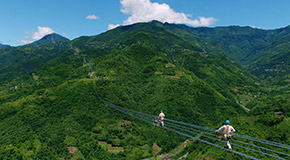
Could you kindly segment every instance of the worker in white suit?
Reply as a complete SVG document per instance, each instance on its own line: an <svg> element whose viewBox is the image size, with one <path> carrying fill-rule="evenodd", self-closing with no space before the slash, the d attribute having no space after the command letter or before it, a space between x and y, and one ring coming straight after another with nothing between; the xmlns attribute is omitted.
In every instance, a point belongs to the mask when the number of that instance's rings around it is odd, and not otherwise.
<svg viewBox="0 0 290 160"><path fill-rule="evenodd" d="M232 137L232 134L236 131L230 124L229 126L230 122L231 121L227 120L225 121L225 125L224 125L217 130L216 129L217 134L218 132L222 132L223 134L223 135L222 139L226 142L225 147L226 148L230 149L231 150L232 150L231 146L229 142L229 141Z"/></svg>
<svg viewBox="0 0 290 160"><path fill-rule="evenodd" d="M160 125L164 126L164 119L165 115L161 109L159 116L158 117L158 121L162 124Z"/></svg>

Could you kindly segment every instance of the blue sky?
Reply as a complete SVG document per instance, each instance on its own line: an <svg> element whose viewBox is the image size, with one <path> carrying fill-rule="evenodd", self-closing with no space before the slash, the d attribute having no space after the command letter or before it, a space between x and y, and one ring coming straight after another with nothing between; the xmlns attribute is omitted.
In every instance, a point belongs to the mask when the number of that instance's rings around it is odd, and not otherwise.
<svg viewBox="0 0 290 160"><path fill-rule="evenodd" d="M85 35L87 36L99 34L108 30L108 29L118 25L124 25L156 19L164 22L181 23L196 27L201 26L227 26L231 25L250 26L265 29L274 29L284 27L290 25L290 0L218 0L135 0L53 0L7 0L0 3L0 18L1 22L0 29L0 44L19 45L37 40L46 34L54 32L72 39Z"/></svg>

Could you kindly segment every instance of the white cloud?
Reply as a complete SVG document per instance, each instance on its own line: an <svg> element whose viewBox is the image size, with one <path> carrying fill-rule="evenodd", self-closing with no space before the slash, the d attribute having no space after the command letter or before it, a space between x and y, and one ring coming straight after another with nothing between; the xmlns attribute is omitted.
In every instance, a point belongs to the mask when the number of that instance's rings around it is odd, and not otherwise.
<svg viewBox="0 0 290 160"><path fill-rule="evenodd" d="M115 28L121 25L118 24L114 25L115 24L109 24L108 26L108 30L114 29Z"/></svg>
<svg viewBox="0 0 290 160"><path fill-rule="evenodd" d="M256 29L261 29L261 27L257 27L253 25L252 27L251 25L251 28Z"/></svg>
<svg viewBox="0 0 290 160"><path fill-rule="evenodd" d="M162 22L177 23L182 23L194 26L209 26L214 24L217 20L216 18L210 17L199 17L199 19L191 19L191 15L180 12L176 12L168 5L164 3L161 4L156 2L153 3L149 0L121 0L120 2L122 6L121 12L126 14L130 14L130 17L122 23L125 25L127 25L139 22L148 22L153 20L157 20Z"/></svg>
<svg viewBox="0 0 290 160"><path fill-rule="evenodd" d="M34 41L22 40L17 40L17 43L20 44L28 44L33 42Z"/></svg>
<svg viewBox="0 0 290 160"><path fill-rule="evenodd" d="M38 31L37 32L33 32L32 35L32 39L37 40L38 40L45 36L46 35L53 33L55 32L50 28L48 27L42 27L38 26Z"/></svg>
<svg viewBox="0 0 290 160"><path fill-rule="evenodd" d="M92 20L99 19L99 17L93 14L91 15L86 16L86 19Z"/></svg>
<svg viewBox="0 0 290 160"><path fill-rule="evenodd" d="M38 27L38 31L36 32L32 32L30 36L29 34L30 34L29 32L25 32L26 36L25 37L26 40L17 40L17 43L22 44L26 44L31 43L35 40L38 40L42 38L46 35L53 33L55 32L50 28L48 27L42 27L38 26L37 29Z"/></svg>

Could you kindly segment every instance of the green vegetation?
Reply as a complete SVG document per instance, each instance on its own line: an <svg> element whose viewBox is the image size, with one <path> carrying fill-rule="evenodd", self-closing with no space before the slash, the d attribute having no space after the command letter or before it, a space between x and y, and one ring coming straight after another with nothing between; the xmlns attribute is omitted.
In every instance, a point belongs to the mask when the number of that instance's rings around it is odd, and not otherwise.
<svg viewBox="0 0 290 160"><path fill-rule="evenodd" d="M254 75L250 73L251 68L241 69L231 59L235 58L241 65L243 57L254 49L254 44L246 45L251 38L241 41L245 37L258 34L263 36L266 31L249 28L230 27L226 28L190 28L185 26L170 24L163 24L155 21L150 23L143 23L117 28L96 36L88 37L81 37L74 40L54 43L44 43L37 46L30 45L0 50L0 155L0 159L131 159L160 158L160 155L171 154L176 158L189 152L188 159L200 158L229 159L239 159L243 158L196 141L192 141L187 147L180 147L186 138L171 132L163 130L113 110L97 99L95 92L95 88L104 99L112 103L128 108L155 115L162 109L169 118L218 129L225 119L230 119L238 133L283 143L290 144L289 131L290 126L288 93L289 82L285 76L269 76L267 80L260 78L266 73ZM234 46L223 48L229 44L223 42L239 34L239 28L244 35L232 40ZM89 65L82 62L85 53L87 62L91 61L93 72L88 76ZM274 116L275 111L282 111L285 116ZM229 35L223 41L217 38L223 34ZM239 49L244 55L232 55ZM250 154L258 157L262 155ZM221 44L216 44L215 39ZM158 155L153 155L158 150ZM251 110L245 110L243 106Z"/></svg>

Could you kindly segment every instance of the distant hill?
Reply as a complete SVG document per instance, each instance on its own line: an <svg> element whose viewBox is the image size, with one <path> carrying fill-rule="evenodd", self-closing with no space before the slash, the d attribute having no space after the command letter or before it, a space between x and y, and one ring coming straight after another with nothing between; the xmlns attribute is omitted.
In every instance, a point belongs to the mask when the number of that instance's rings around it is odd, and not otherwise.
<svg viewBox="0 0 290 160"><path fill-rule="evenodd" d="M66 52L66 49L70 48L69 44L67 39L56 34L46 36L42 39L31 44L21 46L17 47L9 47L4 50L0 51L0 83L3 83L21 75L27 74L30 71L42 64L45 63L51 59L63 57L73 54L73 51ZM50 42L48 41L54 40L53 36L59 40L63 39L67 41ZM36 44L42 44L40 45L34 45Z"/></svg>
<svg viewBox="0 0 290 160"><path fill-rule="evenodd" d="M174 24L164 23L163 27L169 31L173 31L172 33L177 32L178 35L188 40L189 40L189 33L202 40L208 43L204 47L209 48L213 46L217 47L220 46L224 51L230 53L228 56L233 59L239 61L243 61L246 57L250 57L253 53L261 47L265 45L266 43L275 41L285 36L290 36L290 26L283 28L271 30L265 30L256 28L248 27L235 26L221 27L212 27L214 28L206 27L191 27L181 24ZM152 23L158 24L158 21L153 21Z"/></svg>
<svg viewBox="0 0 290 160"><path fill-rule="evenodd" d="M28 45L32 45L35 46L50 42L54 43L56 42L65 41L69 41L69 39L58 34L54 33L50 34L49 34L45 36L39 40L34 42Z"/></svg>
<svg viewBox="0 0 290 160"><path fill-rule="evenodd" d="M263 44L258 47L246 57L242 59L242 63L246 65L253 74L265 77L283 77L287 78L290 72L290 26L288 26L288 27L277 30L276 31L277 37L272 39L266 43Z"/></svg>
<svg viewBox="0 0 290 160"><path fill-rule="evenodd" d="M258 28L234 26L224 27L216 27L212 28L206 27L199 27L195 28L180 24L175 24L163 23L156 21L150 22L157 26L162 27L168 31L192 43L199 44L201 48L218 56L226 57L236 62L236 64L256 75L267 76L267 75L278 76L283 76L290 73L289 61L287 61L290 57L290 37L290 26L278 29L268 30L258 29Z"/></svg>
<svg viewBox="0 0 290 160"><path fill-rule="evenodd" d="M0 43L0 48L7 48L11 46L8 45L4 45Z"/></svg>
<svg viewBox="0 0 290 160"><path fill-rule="evenodd" d="M0 52L0 83L3 83L4 81L8 81L20 75L23 75L42 64L54 58L58 57L67 56L67 54L63 51L69 47L67 43L70 40L66 38L57 34L53 33L45 36L41 39L37 41L30 44L17 47L12 47L8 48L4 51Z"/></svg>

